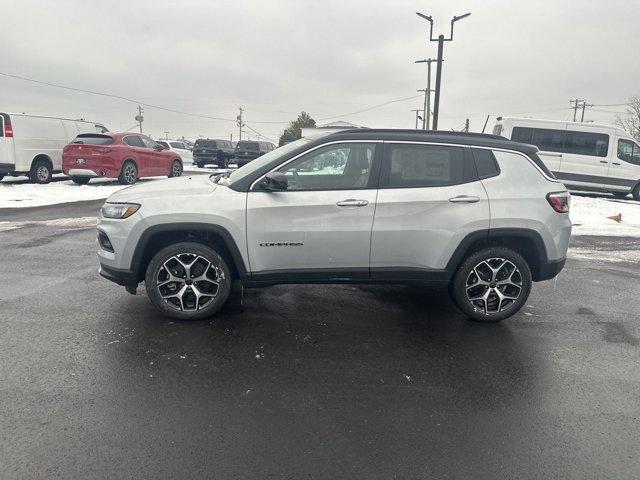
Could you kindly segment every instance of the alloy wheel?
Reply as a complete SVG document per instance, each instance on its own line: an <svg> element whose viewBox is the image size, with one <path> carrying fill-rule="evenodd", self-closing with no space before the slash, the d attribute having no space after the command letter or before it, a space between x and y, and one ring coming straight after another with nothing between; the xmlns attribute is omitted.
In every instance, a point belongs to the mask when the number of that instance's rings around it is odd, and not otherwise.
<svg viewBox="0 0 640 480"><path fill-rule="evenodd" d="M135 166L131 163L127 163L124 168L124 177L127 183L135 183L137 176L137 171Z"/></svg>
<svg viewBox="0 0 640 480"><path fill-rule="evenodd" d="M178 162L174 162L172 166L172 175L173 177L177 177L181 176L182 172L182 167L180 163Z"/></svg>
<svg viewBox="0 0 640 480"><path fill-rule="evenodd" d="M520 295L523 287L522 282L522 274L513 262L500 258L490 258L482 261L473 268L466 279L466 297L473 307L487 315L497 314L507 309L516 302Z"/></svg>
<svg viewBox="0 0 640 480"><path fill-rule="evenodd" d="M169 307L181 311L197 311L204 308L217 296L220 284L225 278L223 270L213 265L211 261L201 255L185 252L170 257L161 264L156 276L156 287L160 296Z"/></svg>

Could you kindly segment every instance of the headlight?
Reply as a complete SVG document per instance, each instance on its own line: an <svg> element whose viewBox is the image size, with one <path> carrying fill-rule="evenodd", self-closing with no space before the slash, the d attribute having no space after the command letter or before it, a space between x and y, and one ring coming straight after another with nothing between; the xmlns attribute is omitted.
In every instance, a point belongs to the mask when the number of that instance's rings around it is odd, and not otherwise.
<svg viewBox="0 0 640 480"><path fill-rule="evenodd" d="M120 219L124 219L129 217L135 213L140 207L140 204L126 203L106 203L102 206L101 213L104 218Z"/></svg>

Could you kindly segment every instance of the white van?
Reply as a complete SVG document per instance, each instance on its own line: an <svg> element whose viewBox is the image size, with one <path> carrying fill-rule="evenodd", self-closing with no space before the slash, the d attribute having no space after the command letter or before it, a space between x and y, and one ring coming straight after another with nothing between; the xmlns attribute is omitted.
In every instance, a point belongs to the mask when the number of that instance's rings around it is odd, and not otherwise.
<svg viewBox="0 0 640 480"><path fill-rule="evenodd" d="M547 167L567 186L574 189L610 192L616 196L623 197L631 193L640 202L640 143L623 130L614 126L571 122L498 117L493 133L512 140L537 146L541 150L538 154Z"/></svg>
<svg viewBox="0 0 640 480"><path fill-rule="evenodd" d="M108 131L102 124L80 120L21 114L14 114L0 113L0 181L6 175L27 175L34 181L40 183L49 183L52 173L62 172L62 149L80 133L104 132Z"/></svg>

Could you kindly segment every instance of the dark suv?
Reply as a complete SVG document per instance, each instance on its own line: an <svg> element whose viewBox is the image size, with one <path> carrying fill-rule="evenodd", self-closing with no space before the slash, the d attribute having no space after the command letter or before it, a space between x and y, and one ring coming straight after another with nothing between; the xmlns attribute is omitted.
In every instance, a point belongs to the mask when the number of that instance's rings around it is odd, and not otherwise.
<svg viewBox="0 0 640 480"><path fill-rule="evenodd" d="M248 163L258 157L275 149L276 147L273 143L260 141L239 141L236 146L235 151L235 156L238 167L240 167Z"/></svg>
<svg viewBox="0 0 640 480"><path fill-rule="evenodd" d="M194 145L193 154L194 164L201 168L208 164L214 164L222 168L228 167L229 161L234 155L234 151L232 143L228 140L214 139L197 139Z"/></svg>

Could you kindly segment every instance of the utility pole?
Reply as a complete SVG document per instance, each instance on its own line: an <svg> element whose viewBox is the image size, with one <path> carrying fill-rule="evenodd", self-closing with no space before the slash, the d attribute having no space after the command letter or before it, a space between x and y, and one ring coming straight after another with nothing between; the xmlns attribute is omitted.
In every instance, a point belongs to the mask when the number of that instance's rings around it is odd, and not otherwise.
<svg viewBox="0 0 640 480"><path fill-rule="evenodd" d="M239 114L237 117L237 122L236 122L239 128L239 141L242 141L242 129L244 126L244 124L242 120L242 115L244 111L245 110L241 107L239 107Z"/></svg>
<svg viewBox="0 0 640 480"><path fill-rule="evenodd" d="M580 102L584 102L584 100L580 99L576 99L574 100L570 100L569 103L572 104L573 104L574 115L573 116L573 122L576 122L578 108L580 108Z"/></svg>
<svg viewBox="0 0 640 480"><path fill-rule="evenodd" d="M427 84L426 89L418 90L419 91L425 91L424 112L423 125L423 129L428 130L430 129L431 105L430 106L431 88L431 63L437 61L434 59L429 58L429 59L418 60L413 63L427 63Z"/></svg>
<svg viewBox="0 0 640 480"><path fill-rule="evenodd" d="M139 125L139 129L141 134L143 133L142 126L142 124L144 120L143 114L144 110L139 104L138 106L138 115L135 116L135 120Z"/></svg>
<svg viewBox="0 0 640 480"><path fill-rule="evenodd" d="M165 136L165 140L168 140L168 133L171 133L168 131L164 131Z"/></svg>
<svg viewBox="0 0 640 480"><path fill-rule="evenodd" d="M410 111L415 112L415 128L417 131L418 127L418 122L421 118L419 114L422 110L420 109L415 109Z"/></svg>
<svg viewBox="0 0 640 480"><path fill-rule="evenodd" d="M587 107L591 107L594 105L592 104L587 104L586 101L583 101L582 104L581 122L582 123L584 122L585 108Z"/></svg>
<svg viewBox="0 0 640 480"><path fill-rule="evenodd" d="M468 117L465 122L464 132L469 132L470 122Z"/></svg>
<svg viewBox="0 0 640 480"><path fill-rule="evenodd" d="M438 51L436 76L435 95L433 117L433 131L438 129L439 110L441 87L443 46L445 41L453 41L453 36L454 24L455 22L471 15L471 12L460 16L454 16L451 21L450 37L445 39L445 36L441 34L436 38L433 37L433 21L432 17L416 12L417 15L429 21L430 25L430 29L429 38L431 42L438 41Z"/></svg>
<svg viewBox="0 0 640 480"><path fill-rule="evenodd" d="M233 133L231 133L230 136L230 142L234 143L233 142Z"/></svg>

